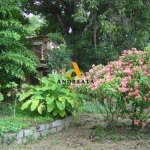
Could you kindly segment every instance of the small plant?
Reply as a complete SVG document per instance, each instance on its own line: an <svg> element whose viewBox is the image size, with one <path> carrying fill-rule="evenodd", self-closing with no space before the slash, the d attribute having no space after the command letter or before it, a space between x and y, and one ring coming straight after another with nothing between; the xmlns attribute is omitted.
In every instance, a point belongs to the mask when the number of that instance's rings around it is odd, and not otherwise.
<svg viewBox="0 0 150 150"><path fill-rule="evenodd" d="M24 85L21 87L25 90L20 93L19 100L20 101L26 100L22 106L21 109L23 110L31 106L30 109L32 111L37 110L41 115L43 111L47 112L53 115L54 117L59 116L63 117L67 115L72 113L74 109L78 108L82 102L83 94L79 94L75 93L69 88L69 84L62 84L57 82L62 79L68 80L67 79L67 77L62 77L58 74L49 74L48 77L43 77L40 79L41 85L42 86L34 86Z"/></svg>
<svg viewBox="0 0 150 150"><path fill-rule="evenodd" d="M16 108L18 97L19 91L18 84L14 82L9 82L6 86L8 93L7 91L7 96L10 97L14 97L14 102L13 115L15 119L16 116ZM12 108L11 105L10 108Z"/></svg>
<svg viewBox="0 0 150 150"><path fill-rule="evenodd" d="M83 101L83 111L89 113L96 114L101 113L103 113L101 114L106 113L105 108L103 108L103 107L99 101L93 101L95 100L91 101Z"/></svg>

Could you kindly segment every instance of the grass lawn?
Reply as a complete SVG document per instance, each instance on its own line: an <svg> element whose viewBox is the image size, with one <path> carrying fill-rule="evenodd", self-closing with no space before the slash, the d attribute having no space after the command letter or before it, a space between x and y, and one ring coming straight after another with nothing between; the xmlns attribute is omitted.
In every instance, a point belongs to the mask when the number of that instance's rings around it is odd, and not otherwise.
<svg viewBox="0 0 150 150"><path fill-rule="evenodd" d="M14 117L14 108L13 104L9 103L1 103L0 108L0 135L2 135L6 133L11 133L19 131L20 129L24 129L48 122L52 121L53 120L50 116L44 115L42 116L35 112L31 112L27 110L26 111L22 111L21 112L19 104L16 108L16 114Z"/></svg>

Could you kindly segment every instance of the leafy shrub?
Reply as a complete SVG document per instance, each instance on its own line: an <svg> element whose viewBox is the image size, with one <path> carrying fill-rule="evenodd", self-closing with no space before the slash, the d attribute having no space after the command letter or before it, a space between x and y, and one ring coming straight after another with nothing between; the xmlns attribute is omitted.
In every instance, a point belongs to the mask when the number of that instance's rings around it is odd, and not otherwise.
<svg viewBox="0 0 150 150"><path fill-rule="evenodd" d="M99 65L97 66L93 65L92 67L83 79L86 80L92 79L94 81L84 87L86 85L80 85L79 89L88 91L90 94L90 96L97 98L105 108L109 125L113 128L115 122L119 116L124 117L128 116L132 120L133 124L133 128L136 126L140 127L140 126L144 127L148 116L145 111L150 105L150 51L138 51L134 48L131 50L125 50L121 56L120 56L118 61L114 61L109 63L105 66Z"/></svg>
<svg viewBox="0 0 150 150"><path fill-rule="evenodd" d="M47 63L49 69L52 70L56 70L58 71L65 68L66 69L70 68L71 61L70 58L71 51L69 50L65 44L60 44L59 47L56 47L52 50L48 50L46 56L45 56Z"/></svg>
<svg viewBox="0 0 150 150"><path fill-rule="evenodd" d="M69 84L64 84L57 82L62 79L64 80L68 80L66 79L68 78L62 77L58 74L49 74L48 77L43 77L40 79L41 85L34 86L30 85L24 85L21 87L25 90L21 92L19 97L19 101L26 100L26 102L22 105L21 109L23 110L30 106L31 104L31 111L38 110L38 111L41 115L44 111L49 113L53 115L54 117L59 116L63 117L67 115L67 114L71 114L75 108L79 107L80 106L83 95L81 94L77 94L72 92L74 91L69 88Z"/></svg>
<svg viewBox="0 0 150 150"><path fill-rule="evenodd" d="M4 98L1 92L1 84L0 87L0 103Z"/></svg>
<svg viewBox="0 0 150 150"><path fill-rule="evenodd" d="M4 99L2 94L0 92L0 102Z"/></svg>

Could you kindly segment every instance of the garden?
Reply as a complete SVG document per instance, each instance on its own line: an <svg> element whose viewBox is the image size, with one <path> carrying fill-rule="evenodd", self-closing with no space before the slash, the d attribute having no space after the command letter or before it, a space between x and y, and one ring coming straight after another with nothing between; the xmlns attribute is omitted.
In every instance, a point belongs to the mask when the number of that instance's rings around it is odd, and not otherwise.
<svg viewBox="0 0 150 150"><path fill-rule="evenodd" d="M67 73L62 76L58 74L51 74L47 77L40 78L41 85L36 86L24 84L19 92L16 84L6 86L16 91L17 98L14 98L14 105L7 103L2 105L1 110L1 121L0 133L2 135L6 133L16 132L22 129L27 128L48 122L54 119L59 119L72 114L76 120L72 124L71 131L75 128L82 131L85 138L93 142L101 142L108 141L117 143L118 142L126 142L126 140L134 140L140 142L132 148L139 147L149 147L149 139L150 121L149 117L150 113L149 107L150 103L150 74L149 69L150 53L149 49L145 49L145 51L139 51L134 48L132 50L124 51L122 55L120 56L118 61L109 62L106 66L100 65L96 66L92 64L92 68L81 78L75 77L67 78ZM94 80L88 84L76 83L76 82L68 84L58 83L58 80L67 80ZM85 146L85 149L92 149L93 147L88 147L87 142L83 142L76 139L78 142L74 145L70 145L70 149L75 147L79 148ZM74 132L71 132L70 138L74 136ZM59 143L56 138L54 143ZM126 147L125 143L121 148ZM70 69L70 73L74 71ZM65 130L68 132L69 128ZM87 129L91 131L86 132ZM128 147L132 146L127 144ZM115 148L118 145L114 145Z"/></svg>
<svg viewBox="0 0 150 150"><path fill-rule="evenodd" d="M80 150L105 150L110 149L114 150L137 149L150 149L150 61L149 30L150 17L149 2L139 0L135 2L124 1L114 2L93 0L73 2L69 0L65 1L48 1L8 0L0 2L0 20L1 24L0 29L0 111L0 149L5 150L26 150L35 149L44 150L48 149L53 150L69 150L73 149ZM42 42L40 53L42 57L36 55L37 50L32 50L38 45L34 44ZM38 82L33 84L26 83L28 75ZM45 47L50 40L53 44L53 49ZM40 76L41 72L43 76Z"/></svg>

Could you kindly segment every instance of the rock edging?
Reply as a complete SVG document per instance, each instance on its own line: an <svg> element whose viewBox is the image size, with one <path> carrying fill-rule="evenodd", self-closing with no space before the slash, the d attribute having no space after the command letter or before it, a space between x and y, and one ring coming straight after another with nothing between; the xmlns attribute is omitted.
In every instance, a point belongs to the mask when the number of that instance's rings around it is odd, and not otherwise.
<svg viewBox="0 0 150 150"><path fill-rule="evenodd" d="M60 120L56 120L50 123L43 124L39 125L36 127L31 127L28 129L23 129L17 132L18 133L13 133L5 134L0 137L1 139L1 143L6 144L16 143L17 144L23 144L29 142L27 141L32 141L43 137L50 134L61 131L62 130L65 128L69 127L72 121L73 121L73 117L71 116L69 116L65 118Z"/></svg>

